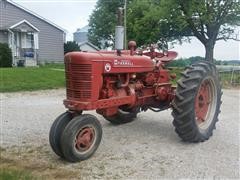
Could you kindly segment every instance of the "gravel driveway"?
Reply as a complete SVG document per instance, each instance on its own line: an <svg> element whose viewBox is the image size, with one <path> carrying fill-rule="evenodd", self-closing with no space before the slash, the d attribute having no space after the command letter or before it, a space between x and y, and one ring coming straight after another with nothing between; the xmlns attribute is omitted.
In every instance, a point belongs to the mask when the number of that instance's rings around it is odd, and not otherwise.
<svg viewBox="0 0 240 180"><path fill-rule="evenodd" d="M94 112L90 112L98 117L103 127L103 139L97 151L91 159L78 163L67 163L56 156L52 151L48 143L48 135L51 124L58 115L65 111L62 101L65 96L65 91L62 89L44 91L0 94L1 112L1 126L0 133L1 141L0 145L1 149L1 167L15 167L25 169L29 169L34 175L49 178L77 179L83 177L93 179L93 178L108 179L122 179L131 178L136 179L183 178L239 178L239 118L239 90L224 90L222 109L217 127L212 137L204 143L192 144L182 142L173 130L172 121L171 110L158 113L149 111L140 113L137 120L128 124L117 126L112 125Z"/></svg>

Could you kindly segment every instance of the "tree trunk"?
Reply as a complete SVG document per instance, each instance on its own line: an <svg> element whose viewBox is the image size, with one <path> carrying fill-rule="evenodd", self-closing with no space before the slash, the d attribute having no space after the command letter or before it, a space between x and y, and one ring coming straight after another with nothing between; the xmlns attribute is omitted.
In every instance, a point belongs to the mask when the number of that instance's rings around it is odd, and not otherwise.
<svg viewBox="0 0 240 180"><path fill-rule="evenodd" d="M213 63L214 55L214 43L206 43L205 46L205 60Z"/></svg>

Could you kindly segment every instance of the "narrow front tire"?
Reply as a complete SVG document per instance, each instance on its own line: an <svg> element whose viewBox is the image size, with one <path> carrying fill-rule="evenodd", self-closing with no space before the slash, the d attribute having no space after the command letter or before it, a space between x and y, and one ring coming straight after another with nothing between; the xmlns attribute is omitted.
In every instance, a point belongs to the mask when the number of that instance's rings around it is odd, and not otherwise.
<svg viewBox="0 0 240 180"><path fill-rule="evenodd" d="M102 128L100 123L97 119L97 118L92 115L86 114L82 114L84 115L77 116L71 120L71 122L67 125L62 134L61 141L61 148L63 152L65 159L70 162L76 162L80 161L85 160L91 157L97 149L101 141L102 135Z"/></svg>
<svg viewBox="0 0 240 180"><path fill-rule="evenodd" d="M52 125L50 129L49 136L49 142L52 149L57 155L63 158L64 157L61 149L60 142L61 136L63 131L67 125L73 117L73 115L69 112L65 112L56 118Z"/></svg>

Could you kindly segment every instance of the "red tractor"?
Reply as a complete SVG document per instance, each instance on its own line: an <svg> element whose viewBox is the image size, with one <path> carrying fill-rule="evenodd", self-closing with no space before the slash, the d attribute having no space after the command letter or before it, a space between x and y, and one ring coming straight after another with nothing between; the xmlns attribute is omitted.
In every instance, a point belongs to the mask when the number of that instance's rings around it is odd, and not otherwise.
<svg viewBox="0 0 240 180"><path fill-rule="evenodd" d="M170 108L174 109L172 113L174 118L173 123L176 132L184 141L193 142L201 142L207 140L211 135L217 121L220 110L222 92L216 67L212 64L206 61L200 61L186 68L182 75L181 79L177 82L177 88L172 85L171 80L175 79L176 75L171 73L165 65L176 57L178 53L171 51L163 53L156 51L152 48L148 51L140 51L136 50L136 43L132 40L129 44L129 50L116 51L82 52L73 52L66 54L65 59L66 89L66 97L64 104L68 111L58 116L52 125L49 138L51 147L56 154L71 162L75 162L87 159L94 154L100 143L102 135L102 128L97 118L89 114L83 114L82 111L94 110L110 122L114 124L121 124L130 122L134 120L139 112L150 110L157 112Z"/></svg>

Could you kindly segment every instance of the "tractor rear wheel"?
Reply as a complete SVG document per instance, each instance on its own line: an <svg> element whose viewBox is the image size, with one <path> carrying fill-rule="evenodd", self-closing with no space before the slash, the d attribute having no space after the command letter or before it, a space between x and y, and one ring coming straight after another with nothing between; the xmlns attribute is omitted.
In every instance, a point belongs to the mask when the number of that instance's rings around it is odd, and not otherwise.
<svg viewBox="0 0 240 180"><path fill-rule="evenodd" d="M97 118L92 115L86 114L82 114L84 115L77 116L72 119L65 128L62 134L61 141L61 148L63 153L66 160L70 162L76 162L87 159L92 156L97 149L101 141L102 135L102 128L100 123L97 119Z"/></svg>
<svg viewBox="0 0 240 180"><path fill-rule="evenodd" d="M131 122L136 119L138 111L139 110L135 109L130 111L124 111L120 109L119 108L117 113L118 114L116 114L112 116L104 116L104 118L113 124L114 124L118 125L127 123Z"/></svg>
<svg viewBox="0 0 240 180"><path fill-rule="evenodd" d="M176 133L185 141L192 142L202 142L208 139L212 134L214 128L215 130L215 125L218 120L218 115L220 112L221 99L222 93L218 73L214 64L203 61L197 63L192 65L185 70L182 74L182 78L178 82L178 86L176 92L176 96L172 103L173 107L173 111L172 114L174 118L173 124L175 128Z"/></svg>
<svg viewBox="0 0 240 180"><path fill-rule="evenodd" d="M63 154L60 145L60 141L62 133L67 124L69 123L73 116L72 115L70 112L65 112L56 118L51 127L49 134L49 142L51 147L55 153L59 156L63 158Z"/></svg>

